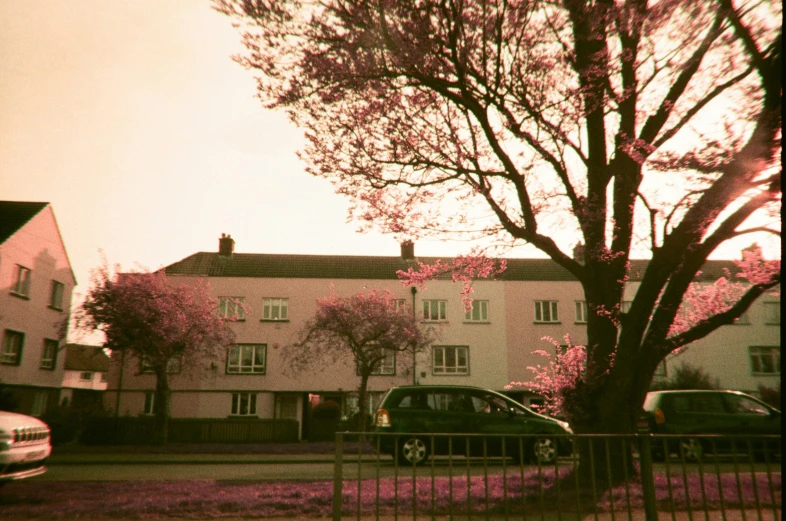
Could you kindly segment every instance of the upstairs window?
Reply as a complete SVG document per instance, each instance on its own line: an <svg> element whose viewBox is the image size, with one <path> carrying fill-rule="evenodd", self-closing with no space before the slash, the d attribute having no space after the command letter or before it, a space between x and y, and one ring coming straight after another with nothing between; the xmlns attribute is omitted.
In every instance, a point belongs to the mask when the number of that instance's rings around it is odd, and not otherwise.
<svg viewBox="0 0 786 521"><path fill-rule="evenodd" d="M182 358L177 356L169 359L167 363L167 374L179 374L182 369ZM140 362L140 373L145 374L154 374L154 369L152 361L149 356L143 355Z"/></svg>
<svg viewBox="0 0 786 521"><path fill-rule="evenodd" d="M49 307L56 310L61 311L63 310L63 306L64 298L65 288L64 284L54 280L52 280L50 295L50 302Z"/></svg>
<svg viewBox="0 0 786 521"><path fill-rule="evenodd" d="M243 309L244 297L234 297L222 296L218 298L219 302L219 316L226 318L238 320L245 320L244 307Z"/></svg>
<svg viewBox="0 0 786 521"><path fill-rule="evenodd" d="M575 322L581 324L587 323L587 305L586 301L575 301L575 309L576 315Z"/></svg>
<svg viewBox="0 0 786 521"><path fill-rule="evenodd" d="M427 321L446 321L446 312L447 300L423 300L423 318Z"/></svg>
<svg viewBox="0 0 786 521"><path fill-rule="evenodd" d="M558 310L558 301L535 301L535 322L540 323L559 323Z"/></svg>
<svg viewBox="0 0 786 521"><path fill-rule="evenodd" d="M81 372L80 375L80 380L83 381L92 381L93 377L93 373L91 372Z"/></svg>
<svg viewBox="0 0 786 521"><path fill-rule="evenodd" d="M468 350L468 346L434 346L432 350L433 354L433 375L466 375L469 373Z"/></svg>
<svg viewBox="0 0 786 521"><path fill-rule="evenodd" d="M374 349L374 352L370 354L384 357L377 363L377 364L373 371L369 374L376 376L381 375L395 375L396 363L396 352L392 350L385 350L384 352L380 353L377 348L368 348L370 349ZM360 368L358 364L357 369L357 373L360 377Z"/></svg>
<svg viewBox="0 0 786 521"><path fill-rule="evenodd" d="M24 340L24 334L22 333L10 330L6 330L4 335L2 349L0 352L0 364L9 365L20 365L22 356L22 352Z"/></svg>
<svg viewBox="0 0 786 521"><path fill-rule="evenodd" d="M465 313L465 322L488 322L488 300L472 300L472 309Z"/></svg>
<svg viewBox="0 0 786 521"><path fill-rule="evenodd" d="M227 367L226 372L229 374L265 374L266 368L266 344L239 344L228 347Z"/></svg>
<svg viewBox="0 0 786 521"><path fill-rule="evenodd" d="M43 349L42 356L39 368L43 370L54 370L56 365L57 353L59 345L57 340L45 339Z"/></svg>
<svg viewBox="0 0 786 521"><path fill-rule="evenodd" d="M752 372L755 375L780 375L781 371L780 364L780 347L758 346L751 346L749 350Z"/></svg>
<svg viewBox="0 0 786 521"><path fill-rule="evenodd" d="M12 287L12 293L18 296L26 297L30 297L30 292L31 270L21 265L16 265L14 283Z"/></svg>
<svg viewBox="0 0 786 521"><path fill-rule="evenodd" d="M263 298L263 320L278 321L284 321L288 320L288 299L284 298Z"/></svg>

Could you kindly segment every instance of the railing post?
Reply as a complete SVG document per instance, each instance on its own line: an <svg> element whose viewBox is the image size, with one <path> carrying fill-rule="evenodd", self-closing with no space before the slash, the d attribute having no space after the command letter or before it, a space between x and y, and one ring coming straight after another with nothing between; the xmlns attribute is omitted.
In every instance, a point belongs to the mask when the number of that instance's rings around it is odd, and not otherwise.
<svg viewBox="0 0 786 521"><path fill-rule="evenodd" d="M341 521L342 506L343 492L342 494L343 474L343 432L336 432L335 437L335 450L333 498L333 521Z"/></svg>
<svg viewBox="0 0 786 521"><path fill-rule="evenodd" d="M652 459L650 434L638 434L639 444L639 448L641 480L642 489L645 512L645 517L647 521L658 521L657 505L654 481Z"/></svg>

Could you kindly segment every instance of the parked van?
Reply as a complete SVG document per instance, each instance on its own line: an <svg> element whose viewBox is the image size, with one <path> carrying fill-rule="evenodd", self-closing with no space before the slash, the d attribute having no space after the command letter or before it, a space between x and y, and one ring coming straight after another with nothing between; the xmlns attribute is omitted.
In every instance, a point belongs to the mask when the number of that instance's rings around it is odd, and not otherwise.
<svg viewBox="0 0 786 521"><path fill-rule="evenodd" d="M34 417L0 410L0 486L10 481L28 478L42 474L46 472L45 461L51 455L50 430L44 422Z"/></svg>
<svg viewBox="0 0 786 521"><path fill-rule="evenodd" d="M398 456L400 463L406 465L420 465L429 457L432 451L436 454L466 454L468 450L470 456L505 455L518 459L522 449L525 460L543 464L553 463L559 455L569 455L572 450L570 436L560 436L573 433L567 423L537 413L504 395L488 389L464 386L398 386L388 391L381 401L375 416L375 432L380 434L403 433L399 436L382 435L378 437L380 450L385 453ZM447 433L454 436L429 436ZM527 436L502 436L498 435L531 435Z"/></svg>
<svg viewBox="0 0 786 521"><path fill-rule="evenodd" d="M754 397L740 392L727 390L674 390L670 391L654 391L647 394L643 407L643 413L639 424L640 430L656 434L686 435L679 438L669 439L665 445L662 440L653 440L653 456L659 460L672 453L677 453L690 461L699 461L705 453L747 452L751 449L756 457L764 457L763 439L756 436L781 434L781 412ZM780 456L778 439L778 450L771 449L770 456ZM725 435L725 438L698 435Z"/></svg>

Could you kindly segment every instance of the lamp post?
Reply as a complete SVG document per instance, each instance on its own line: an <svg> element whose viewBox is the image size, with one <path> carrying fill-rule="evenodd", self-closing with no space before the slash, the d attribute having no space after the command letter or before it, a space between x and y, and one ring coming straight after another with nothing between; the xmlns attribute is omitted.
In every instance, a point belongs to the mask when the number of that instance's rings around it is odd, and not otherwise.
<svg viewBox="0 0 786 521"><path fill-rule="evenodd" d="M413 346L412 354L413 356L412 364L413 382L413 386L418 384L417 380L416 363L417 350L415 346ZM417 320L416 309L416 297L417 289L415 286L411 286L412 302L412 307L413 319Z"/></svg>

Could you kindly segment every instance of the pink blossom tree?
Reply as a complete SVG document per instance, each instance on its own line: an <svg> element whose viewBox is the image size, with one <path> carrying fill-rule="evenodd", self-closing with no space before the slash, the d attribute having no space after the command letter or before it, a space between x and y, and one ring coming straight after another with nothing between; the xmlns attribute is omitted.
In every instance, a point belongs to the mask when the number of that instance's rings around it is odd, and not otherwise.
<svg viewBox="0 0 786 521"><path fill-rule="evenodd" d="M170 413L170 391L169 378L174 364L184 373L207 369L212 361L218 360L226 347L233 341L234 335L228 324L233 318L220 317L217 311L218 302L211 296L207 283L176 284L161 271L152 273L148 272L114 273L105 265L94 272L90 289L76 316L77 324L84 329L102 331L105 336L104 346L114 352L129 353L156 375L154 411L157 441L164 444L168 436L168 420Z"/></svg>
<svg viewBox="0 0 786 521"><path fill-rule="evenodd" d="M408 361L431 341L431 331L422 328L409 307L399 307L395 297L391 292L370 290L347 297L340 297L332 292L329 296L317 300L317 310L314 316L304 325L298 342L286 348L284 355L287 364L294 374L298 374L310 368L321 367L339 362L348 363L355 367L360 378L358 393L361 432L365 431L368 379L378 373L383 363L392 358L397 365L403 366L408 362L395 355L406 353Z"/></svg>
<svg viewBox="0 0 786 521"><path fill-rule="evenodd" d="M588 308L586 359L587 382L583 392L592 410L574 427L577 432L631 433L655 368L665 356L740 316L758 296L781 282L779 270L750 284L731 308L699 320L676 336L670 334L684 297L711 254L728 241L755 232L780 237L782 64L781 3L752 0L660 0L461 1L325 0L318 1L214 0L215 8L233 18L246 49L236 60L257 74L259 96L267 107L282 109L305 131L309 173L332 181L338 193L351 198L351 217L399 236L483 239L509 247L531 244L572 274L582 285ZM620 309L632 252L651 259L629 311ZM585 253L577 259L570 252L579 241Z"/></svg>

